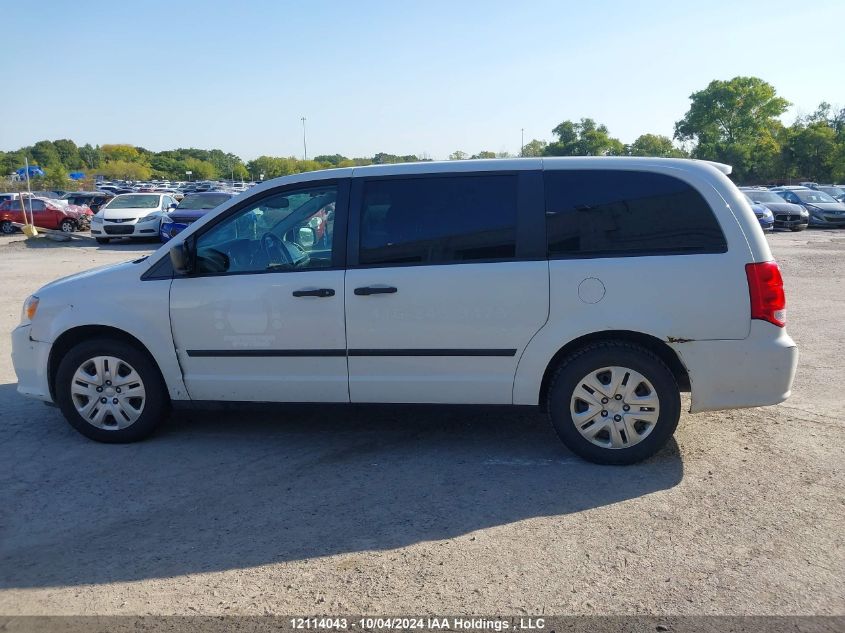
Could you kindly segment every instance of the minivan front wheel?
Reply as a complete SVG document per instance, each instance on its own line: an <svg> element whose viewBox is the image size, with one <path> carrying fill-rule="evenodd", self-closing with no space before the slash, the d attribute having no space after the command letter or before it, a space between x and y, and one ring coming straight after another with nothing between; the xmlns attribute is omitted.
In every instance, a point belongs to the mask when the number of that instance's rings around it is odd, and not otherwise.
<svg viewBox="0 0 845 633"><path fill-rule="evenodd" d="M93 440L111 443L117 443L137 441L150 435L166 414L169 402L165 386L157 369L149 357L137 348L122 341L108 338L100 338L81 343L70 350L62 360L56 373L55 391L58 404L69 423L79 432Z"/></svg>
<svg viewBox="0 0 845 633"><path fill-rule="evenodd" d="M630 464L648 458L660 449L674 433L680 417L680 398L678 385L672 373L662 360L650 351L637 345L621 342L603 342L590 345L574 353L561 363L550 384L547 407L552 424L563 443L576 454L590 461L603 464Z"/></svg>

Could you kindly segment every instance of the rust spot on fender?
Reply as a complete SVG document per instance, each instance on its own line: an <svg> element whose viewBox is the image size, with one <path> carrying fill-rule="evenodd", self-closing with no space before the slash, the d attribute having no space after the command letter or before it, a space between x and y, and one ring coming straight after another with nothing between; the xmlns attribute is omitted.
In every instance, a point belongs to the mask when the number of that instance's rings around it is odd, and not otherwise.
<svg viewBox="0 0 845 633"><path fill-rule="evenodd" d="M694 341L694 339L685 338L681 337L668 336L666 340L670 343L684 343Z"/></svg>

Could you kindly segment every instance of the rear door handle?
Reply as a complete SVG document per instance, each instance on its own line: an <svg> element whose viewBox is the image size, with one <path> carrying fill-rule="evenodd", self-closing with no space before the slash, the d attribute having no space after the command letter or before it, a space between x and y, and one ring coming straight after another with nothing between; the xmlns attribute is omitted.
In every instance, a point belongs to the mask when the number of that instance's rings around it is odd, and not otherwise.
<svg viewBox="0 0 845 633"><path fill-rule="evenodd" d="M390 286L369 286L365 287L354 288L354 295L364 296L376 294L392 294L397 292L397 288Z"/></svg>
<svg viewBox="0 0 845 633"><path fill-rule="evenodd" d="M334 289L324 288L319 289L299 290L292 291L293 297L330 297L335 295Z"/></svg>

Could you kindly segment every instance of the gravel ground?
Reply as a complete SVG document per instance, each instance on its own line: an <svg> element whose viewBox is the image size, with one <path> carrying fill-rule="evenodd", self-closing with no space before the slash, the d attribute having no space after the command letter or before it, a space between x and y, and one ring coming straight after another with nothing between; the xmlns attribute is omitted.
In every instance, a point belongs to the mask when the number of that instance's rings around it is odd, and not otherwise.
<svg viewBox="0 0 845 633"><path fill-rule="evenodd" d="M8 337L0 337L0 586L0 614L307 614L311 613L780 614L845 614L845 490L842 374L845 367L845 232L774 233L769 240L786 276L790 329L802 352L793 398L778 407L683 416L673 443L653 459L633 467L598 467L567 453L539 413L525 410L392 407L279 407L278 411L176 414L152 441L113 447L89 442L70 428L56 410L16 395ZM134 257L154 244L94 246L40 242L30 246L19 237L0 238L3 284L0 288L0 331L10 331L18 321L22 300L41 284L71 272Z"/></svg>

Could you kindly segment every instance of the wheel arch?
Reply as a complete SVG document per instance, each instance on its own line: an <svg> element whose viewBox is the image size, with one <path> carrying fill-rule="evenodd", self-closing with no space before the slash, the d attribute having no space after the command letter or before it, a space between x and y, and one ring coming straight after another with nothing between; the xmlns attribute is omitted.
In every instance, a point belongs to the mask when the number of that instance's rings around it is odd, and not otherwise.
<svg viewBox="0 0 845 633"><path fill-rule="evenodd" d="M115 339L131 345L146 355L157 371L162 383L165 387L163 392L167 394L166 383L161 367L149 350L138 338L123 330L111 326L101 325L84 325L71 328L62 333L51 346L48 362L48 382L51 399L56 402L55 381L60 362L71 349L78 344L95 337L106 337Z"/></svg>
<svg viewBox="0 0 845 633"><path fill-rule="evenodd" d="M574 352L594 342L620 341L636 344L654 353L665 363L674 376L682 392L689 392L691 388L689 373L676 352L665 342L654 336L635 331L623 330L607 330L585 334L566 343L554 354L545 369L540 387L539 402L540 407L544 408L551 379L556 369L564 358Z"/></svg>

